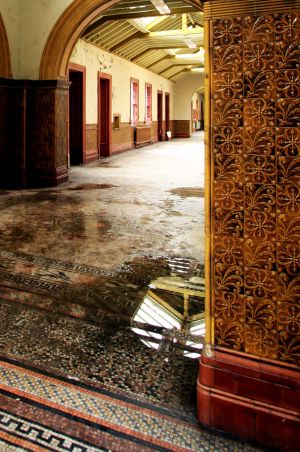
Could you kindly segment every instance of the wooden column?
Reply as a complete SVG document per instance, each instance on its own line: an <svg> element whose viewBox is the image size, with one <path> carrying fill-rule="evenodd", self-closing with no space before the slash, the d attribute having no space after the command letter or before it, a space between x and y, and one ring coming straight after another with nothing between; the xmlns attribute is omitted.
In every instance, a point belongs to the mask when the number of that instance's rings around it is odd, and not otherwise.
<svg viewBox="0 0 300 452"><path fill-rule="evenodd" d="M299 434L300 296L300 52L300 1L268 0L243 0L236 2L225 0L212 0L204 3L206 50L206 113L205 120L207 151L206 252L207 292L206 309L207 327L206 346L200 369L198 385L198 416L202 423L272 446L292 451Z"/></svg>
<svg viewBox="0 0 300 452"><path fill-rule="evenodd" d="M67 166L68 162L67 152L68 140L67 117L67 110L69 82L53 80L55 81L44 81L30 82L28 86L27 97L28 101L27 110L27 172L28 184L31 186L55 186L68 181L68 170Z"/></svg>
<svg viewBox="0 0 300 452"><path fill-rule="evenodd" d="M49 81L35 81L0 79L0 101L1 105L0 122L0 186L17 188L31 186L56 186L68 180L67 156L68 135L67 128L67 109L69 82L53 80Z"/></svg>

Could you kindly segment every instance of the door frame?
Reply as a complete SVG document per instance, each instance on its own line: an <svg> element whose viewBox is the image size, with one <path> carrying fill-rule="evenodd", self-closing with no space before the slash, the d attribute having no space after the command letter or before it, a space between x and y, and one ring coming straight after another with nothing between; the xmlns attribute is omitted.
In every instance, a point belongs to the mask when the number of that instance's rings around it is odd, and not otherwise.
<svg viewBox="0 0 300 452"><path fill-rule="evenodd" d="M165 129L165 140L168 140L167 133L168 130L170 130L170 94L169 92L165 92ZM168 98L168 102L167 100ZM167 107L168 105L168 109Z"/></svg>
<svg viewBox="0 0 300 452"><path fill-rule="evenodd" d="M98 80L97 84L98 94L98 115L97 134L98 158L102 157L101 156L100 126L101 116L101 92L100 85L101 79L108 80L108 101L105 106L106 110L106 114L108 119L107 124L108 122L108 153L107 157L111 155L112 145L112 75L107 73L102 72L98 71Z"/></svg>
<svg viewBox="0 0 300 452"><path fill-rule="evenodd" d="M164 109L163 108L163 103L164 99L163 92L162 90L157 90L157 135L158 141L163 141L164 139L164 129L163 124L164 120L163 113ZM158 122L159 116L159 104L158 100L160 94L161 98L161 139L159 139L160 135L159 134L159 120Z"/></svg>
<svg viewBox="0 0 300 452"><path fill-rule="evenodd" d="M86 67L78 64L73 63L69 63L68 68L68 81L69 77L70 70L82 73L82 130L82 160L84 165L86 162ZM68 140L68 167L70 167L70 120L69 103L68 101L67 110L67 118Z"/></svg>

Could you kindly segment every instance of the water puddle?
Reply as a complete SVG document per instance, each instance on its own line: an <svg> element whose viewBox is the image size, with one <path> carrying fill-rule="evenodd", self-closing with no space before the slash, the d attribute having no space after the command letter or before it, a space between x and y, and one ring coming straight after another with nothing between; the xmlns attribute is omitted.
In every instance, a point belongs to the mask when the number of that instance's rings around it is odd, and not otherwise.
<svg viewBox="0 0 300 452"><path fill-rule="evenodd" d="M204 189L205 188L199 187L180 187L178 188L169 190L169 192L182 198L197 197L204 197L205 194Z"/></svg>
<svg viewBox="0 0 300 452"><path fill-rule="evenodd" d="M108 231L111 226L110 222L106 220L100 215L86 215L80 212L78 212L68 218L54 219L54 225L68 232L81 235L89 235L97 233L101 233L102 235Z"/></svg>
<svg viewBox="0 0 300 452"><path fill-rule="evenodd" d="M100 162L100 163L96 165L96 167L109 168L120 168L120 166L118 165L114 165L108 162Z"/></svg>
<svg viewBox="0 0 300 452"><path fill-rule="evenodd" d="M84 183L86 184L81 184L75 187L69 188L67 189L71 191L78 190L98 190L112 188L117 187L117 186L110 184L102 184L88 183Z"/></svg>

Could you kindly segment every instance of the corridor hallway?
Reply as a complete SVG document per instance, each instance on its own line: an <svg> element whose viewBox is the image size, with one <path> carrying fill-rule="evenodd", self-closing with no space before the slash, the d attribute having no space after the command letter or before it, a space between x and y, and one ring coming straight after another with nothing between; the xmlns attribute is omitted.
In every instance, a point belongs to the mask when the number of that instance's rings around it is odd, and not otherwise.
<svg viewBox="0 0 300 452"><path fill-rule="evenodd" d="M171 315L161 323L144 324L138 315L149 286L154 281L171 282L173 277L178 287L199 288L203 279L204 245L204 156L203 133L195 133L191 139L178 139L145 147L103 160L90 166L71 168L69 183L54 189L37 189L0 192L0 344L1 348L0 379L0 450L137 450L257 450L237 440L200 428L196 420L195 397L198 362L189 355L192 350L199 351L204 338L196 336L193 344L190 330L165 325L177 316ZM183 308L179 296L169 291L166 300L183 319ZM191 297L189 309L196 315L204 312L203 297ZM156 314L148 311L149 316L164 317L161 311Z"/></svg>

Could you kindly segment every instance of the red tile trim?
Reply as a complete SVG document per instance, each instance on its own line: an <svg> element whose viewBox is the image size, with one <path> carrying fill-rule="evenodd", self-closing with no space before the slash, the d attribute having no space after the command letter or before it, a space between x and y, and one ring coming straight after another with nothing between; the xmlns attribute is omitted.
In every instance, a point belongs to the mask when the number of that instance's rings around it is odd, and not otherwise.
<svg viewBox="0 0 300 452"><path fill-rule="evenodd" d="M203 354L201 362L197 386L198 402L198 418L202 424L235 434L245 439L258 442L264 445L289 451L300 441L300 389L299 370L275 363L226 352L215 350L211 357ZM267 422L263 428L263 421Z"/></svg>

